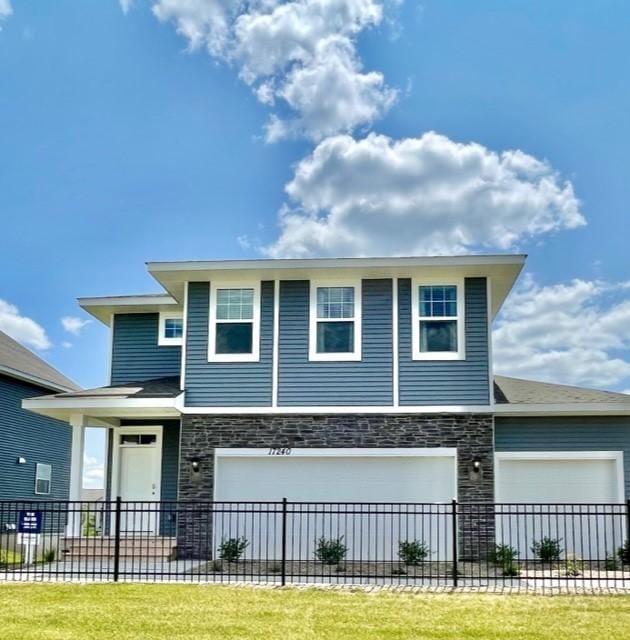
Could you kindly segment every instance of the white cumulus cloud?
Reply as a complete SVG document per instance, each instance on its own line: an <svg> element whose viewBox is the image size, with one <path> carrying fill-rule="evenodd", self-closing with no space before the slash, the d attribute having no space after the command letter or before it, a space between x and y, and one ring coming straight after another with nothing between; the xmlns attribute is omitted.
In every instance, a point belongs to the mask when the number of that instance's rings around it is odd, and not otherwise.
<svg viewBox="0 0 630 640"><path fill-rule="evenodd" d="M511 249L521 240L562 229L578 227L586 224L571 183L562 180L549 164L519 150L496 152L476 143L461 144L431 131L419 137L396 140L373 133L359 141L346 134L327 138L297 165L293 178L285 188L292 202L280 214L281 233L277 241L263 250L271 257L348 256L461 253L481 248Z"/></svg>
<svg viewBox="0 0 630 640"><path fill-rule="evenodd" d="M43 327L30 318L21 315L18 308L14 305L4 300L0 299L0 331L4 332L23 345L40 350L49 349L52 345Z"/></svg>
<svg viewBox="0 0 630 640"><path fill-rule="evenodd" d="M61 323L65 331L77 336L81 333L82 329L87 325L91 323L91 319L84 319L74 316L65 316L61 318Z"/></svg>
<svg viewBox="0 0 630 640"><path fill-rule="evenodd" d="M0 32L2 29L2 22L10 17L13 13L13 9L10 0L0 0Z"/></svg>
<svg viewBox="0 0 630 640"><path fill-rule="evenodd" d="M100 489L104 487L104 465L103 460L86 454L84 456L83 481L83 487L89 489Z"/></svg>
<svg viewBox="0 0 630 640"><path fill-rule="evenodd" d="M205 48L211 56L235 66L242 80L250 86L260 103L289 112L288 116L273 114L266 128L266 139L271 142L288 137L304 136L318 141L326 136L369 125L392 105L398 93L387 86L381 73L375 71L365 72L356 49L356 37L365 29L380 24L383 18L383 5L376 0L296 0L288 2L265 0L238 2L231 0L156 0L152 10L159 20L173 23L178 34L187 39L191 50Z"/></svg>
<svg viewBox="0 0 630 640"><path fill-rule="evenodd" d="M623 286L596 281L574 280L564 283L541 286L531 278L526 278L522 286L509 297L493 332L495 371L502 374L570 384L600 387L613 387L630 382L630 300Z"/></svg>

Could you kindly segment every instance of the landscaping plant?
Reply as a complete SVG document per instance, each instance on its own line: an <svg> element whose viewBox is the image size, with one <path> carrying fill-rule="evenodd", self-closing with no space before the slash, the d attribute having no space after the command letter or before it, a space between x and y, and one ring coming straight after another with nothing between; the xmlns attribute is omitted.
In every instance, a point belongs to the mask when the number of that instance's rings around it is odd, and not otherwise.
<svg viewBox="0 0 630 640"><path fill-rule="evenodd" d="M559 560L563 552L561 544L562 539L558 539L545 536L540 540L533 543L531 549L535 556L544 562L549 562Z"/></svg>
<svg viewBox="0 0 630 640"><path fill-rule="evenodd" d="M220 546L219 547L219 558L227 562L238 562L249 545L249 541L244 537L239 537L235 538L223 538Z"/></svg>
<svg viewBox="0 0 630 640"><path fill-rule="evenodd" d="M626 565L630 564L630 538L625 541L623 546L619 548L617 554L622 563L622 564Z"/></svg>
<svg viewBox="0 0 630 640"><path fill-rule="evenodd" d="M575 556L571 556L567 559L566 566L566 576L571 577L577 577L581 575L583 571L583 561L579 558Z"/></svg>
<svg viewBox="0 0 630 640"><path fill-rule="evenodd" d="M506 577L515 577L520 575L520 568L516 560L518 553L516 549L507 544L497 544L489 556L489 560L502 569L502 575Z"/></svg>
<svg viewBox="0 0 630 640"><path fill-rule="evenodd" d="M399 541L399 549L398 554L401 561L408 566L414 566L419 564L429 556L430 552L428 545L424 541L416 540L405 540L403 541Z"/></svg>
<svg viewBox="0 0 630 640"><path fill-rule="evenodd" d="M316 542L315 558L327 565L333 565L338 564L343 561L347 552L347 548L343 543L343 536L329 539L321 536Z"/></svg>

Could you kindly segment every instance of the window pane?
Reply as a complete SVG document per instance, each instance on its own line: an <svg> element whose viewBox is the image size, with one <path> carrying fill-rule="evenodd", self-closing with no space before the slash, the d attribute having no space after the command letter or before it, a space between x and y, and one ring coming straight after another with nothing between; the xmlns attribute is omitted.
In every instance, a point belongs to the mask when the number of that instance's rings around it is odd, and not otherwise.
<svg viewBox="0 0 630 640"><path fill-rule="evenodd" d="M317 318L354 318L354 287L317 287Z"/></svg>
<svg viewBox="0 0 630 640"><path fill-rule="evenodd" d="M48 480L44 480L38 479L36 483L36 493L39 494L49 494L50 492L50 481Z"/></svg>
<svg viewBox="0 0 630 640"><path fill-rule="evenodd" d="M217 323L216 328L216 354L243 354L252 353L252 347L253 325L249 322L241 323Z"/></svg>
<svg viewBox="0 0 630 640"><path fill-rule="evenodd" d="M181 338L183 333L183 320L178 318L166 318L164 325L164 338Z"/></svg>
<svg viewBox="0 0 630 640"><path fill-rule="evenodd" d="M254 290L250 288L246 289L218 289L216 293L216 318L219 320L249 320L253 319L253 308Z"/></svg>
<svg viewBox="0 0 630 640"><path fill-rule="evenodd" d="M452 317L457 316L457 286L421 286L419 289L419 312L421 317Z"/></svg>
<svg viewBox="0 0 630 640"><path fill-rule="evenodd" d="M340 321L342 322L317 322L317 353L350 353L354 351L354 322Z"/></svg>
<svg viewBox="0 0 630 640"><path fill-rule="evenodd" d="M423 352L457 352L457 321L453 320L445 321L420 321L420 350Z"/></svg>

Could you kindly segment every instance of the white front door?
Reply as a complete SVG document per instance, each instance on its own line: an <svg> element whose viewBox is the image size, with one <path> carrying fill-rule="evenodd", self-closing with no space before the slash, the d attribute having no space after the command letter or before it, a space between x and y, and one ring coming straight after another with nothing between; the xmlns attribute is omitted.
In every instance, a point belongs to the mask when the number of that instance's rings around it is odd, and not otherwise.
<svg viewBox="0 0 630 640"><path fill-rule="evenodd" d="M158 529L159 506L152 503L160 500L161 461L161 428L129 428L118 429L118 483L117 492L124 502L121 523L121 533L155 534Z"/></svg>

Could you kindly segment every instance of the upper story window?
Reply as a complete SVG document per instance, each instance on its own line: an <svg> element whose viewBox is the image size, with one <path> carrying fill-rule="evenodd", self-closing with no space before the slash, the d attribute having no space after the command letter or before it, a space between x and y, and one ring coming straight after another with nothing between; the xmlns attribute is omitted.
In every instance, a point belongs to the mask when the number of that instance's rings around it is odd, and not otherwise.
<svg viewBox="0 0 630 640"><path fill-rule="evenodd" d="M257 361L259 357L260 313L260 287L259 283L246 286L225 286L212 283L211 288L210 313L209 360L229 362L234 361Z"/></svg>
<svg viewBox="0 0 630 640"><path fill-rule="evenodd" d="M158 344L164 346L181 345L183 340L183 314L180 312L161 312L159 318L159 329Z"/></svg>
<svg viewBox="0 0 630 640"><path fill-rule="evenodd" d="M49 464L37 463L36 465L35 484L34 493L40 495L49 495L51 492L51 488L52 466Z"/></svg>
<svg viewBox="0 0 630 640"><path fill-rule="evenodd" d="M311 282L310 312L309 360L361 360L361 295L360 282L345 283L323 283Z"/></svg>
<svg viewBox="0 0 630 640"><path fill-rule="evenodd" d="M456 360L465 358L463 282L443 282L436 283L413 281L413 313L412 322L413 358L431 360Z"/></svg>

